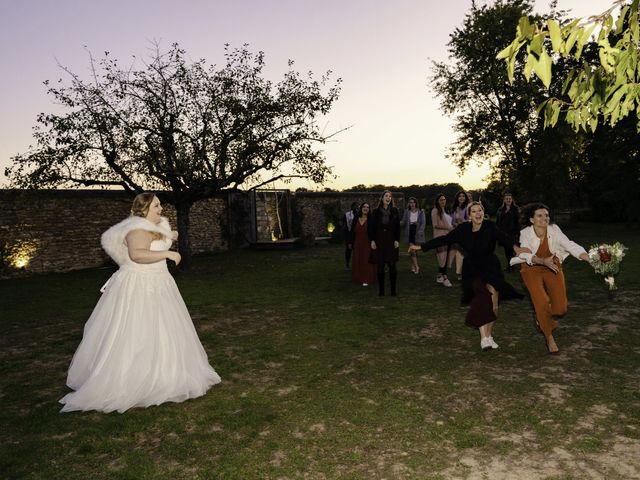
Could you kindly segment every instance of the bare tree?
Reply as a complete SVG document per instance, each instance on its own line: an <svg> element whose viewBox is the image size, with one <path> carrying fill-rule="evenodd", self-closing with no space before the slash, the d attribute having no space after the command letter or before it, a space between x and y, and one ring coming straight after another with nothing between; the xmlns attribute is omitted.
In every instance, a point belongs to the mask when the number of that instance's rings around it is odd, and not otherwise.
<svg viewBox="0 0 640 480"><path fill-rule="evenodd" d="M140 69L124 68L106 52L98 63L91 57L92 78L87 81L63 66L69 78L52 87L47 80L48 92L63 109L61 114L41 113L34 128L35 147L13 158L5 173L14 186L22 188L93 187L120 187L132 193L148 190L162 191L163 200L175 205L178 219L179 249L186 267L190 264L189 210L196 201L212 197L226 189L256 188L277 180L304 178L322 184L331 173L321 150L314 148L336 134L324 134L317 121L327 114L339 95L341 79L331 80L331 71L315 81L312 72L303 75L293 70L293 61L281 80L275 84L263 78L264 53L250 53L246 45L238 50L225 47L225 65L219 68L202 60L188 61L184 50L175 44L163 54L157 46L149 62Z"/></svg>

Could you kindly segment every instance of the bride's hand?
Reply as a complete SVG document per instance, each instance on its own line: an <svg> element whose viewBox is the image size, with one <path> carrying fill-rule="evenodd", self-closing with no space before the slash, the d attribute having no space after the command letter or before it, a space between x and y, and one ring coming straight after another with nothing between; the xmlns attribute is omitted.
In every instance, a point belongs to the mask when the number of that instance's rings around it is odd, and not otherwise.
<svg viewBox="0 0 640 480"><path fill-rule="evenodd" d="M178 252L174 251L168 251L167 254L167 258L170 260L174 261L177 266L179 264L181 260L181 256Z"/></svg>
<svg viewBox="0 0 640 480"><path fill-rule="evenodd" d="M173 231L170 233L172 233L171 237L173 241L177 241L179 235L178 231Z"/></svg>

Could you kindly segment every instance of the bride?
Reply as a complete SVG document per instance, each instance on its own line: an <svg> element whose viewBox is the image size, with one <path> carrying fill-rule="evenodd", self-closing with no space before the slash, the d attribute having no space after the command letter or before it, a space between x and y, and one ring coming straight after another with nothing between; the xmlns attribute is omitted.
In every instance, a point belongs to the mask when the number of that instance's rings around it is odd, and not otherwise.
<svg viewBox="0 0 640 480"><path fill-rule="evenodd" d="M103 294L85 325L83 338L72 360L67 377L67 385L75 390L62 398L63 412L78 410L117 411L121 413L132 407L146 407L167 402L179 402L204 395L211 386L220 382L220 377L209 364L186 307L175 283L167 268L166 259L179 263L181 258L179 253L169 250L178 233L171 230L167 219L160 216L162 209L159 199L153 193L142 193L135 197L130 217L108 229L102 236L102 246L120 267L102 288Z"/></svg>

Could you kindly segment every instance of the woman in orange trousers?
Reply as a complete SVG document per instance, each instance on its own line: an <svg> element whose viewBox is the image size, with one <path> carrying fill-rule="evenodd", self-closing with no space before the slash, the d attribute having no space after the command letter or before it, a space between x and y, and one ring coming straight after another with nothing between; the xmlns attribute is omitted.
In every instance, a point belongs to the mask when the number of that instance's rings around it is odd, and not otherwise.
<svg viewBox="0 0 640 480"><path fill-rule="evenodd" d="M522 219L529 225L520 232L520 246L529 251L512 259L511 264L526 262L521 266L521 275L530 294L536 315L536 324L545 337L547 348L550 354L557 354L559 350L552 333L557 326L557 321L554 317L563 316L567 311L567 297L562 263L570 254L583 261L588 261L589 257L584 248L569 239L556 224L551 223L549 209L546 205L539 203L534 203L523 207Z"/></svg>

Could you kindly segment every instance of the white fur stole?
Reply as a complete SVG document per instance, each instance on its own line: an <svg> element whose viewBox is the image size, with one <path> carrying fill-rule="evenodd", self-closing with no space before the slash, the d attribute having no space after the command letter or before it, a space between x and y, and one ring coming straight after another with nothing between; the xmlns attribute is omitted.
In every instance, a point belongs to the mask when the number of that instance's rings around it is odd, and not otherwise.
<svg viewBox="0 0 640 480"><path fill-rule="evenodd" d="M160 222L156 224L144 218L136 216L131 216L113 226L103 233L101 237L101 245L108 255L120 266L131 262L125 242L125 237L130 231L137 230L143 230L156 233L159 233L169 241L171 241L172 234L170 225L166 217L162 217Z"/></svg>

